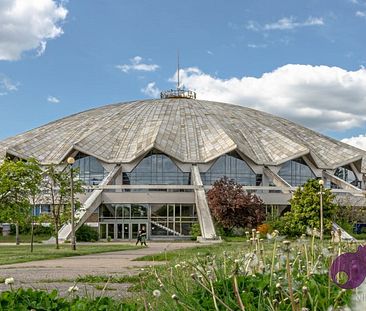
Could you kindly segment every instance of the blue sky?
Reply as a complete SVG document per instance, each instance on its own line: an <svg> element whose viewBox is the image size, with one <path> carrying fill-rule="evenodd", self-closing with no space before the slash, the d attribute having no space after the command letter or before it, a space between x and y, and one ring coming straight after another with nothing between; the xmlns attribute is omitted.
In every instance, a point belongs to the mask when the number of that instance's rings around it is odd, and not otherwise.
<svg viewBox="0 0 366 311"><path fill-rule="evenodd" d="M157 97L159 91L175 87L177 49L180 51L181 75L185 86L196 91L199 98L233 103L251 107L279 115L336 138L366 148L366 45L365 41L366 19L366 0L310 0L258 1L241 0L221 1L215 0L157 1L79 0L60 1L44 0L1 0L0 8L0 139L17 134L70 114L110 103Z"/></svg>

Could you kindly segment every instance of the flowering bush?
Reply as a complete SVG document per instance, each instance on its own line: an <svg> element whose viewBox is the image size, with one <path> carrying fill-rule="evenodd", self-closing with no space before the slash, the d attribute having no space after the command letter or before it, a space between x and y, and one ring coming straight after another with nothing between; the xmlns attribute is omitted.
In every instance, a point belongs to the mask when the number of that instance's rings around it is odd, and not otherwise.
<svg viewBox="0 0 366 311"><path fill-rule="evenodd" d="M257 227L257 231L259 231L261 235L265 235L271 231L271 226L269 224L263 223L265 224L262 224Z"/></svg>

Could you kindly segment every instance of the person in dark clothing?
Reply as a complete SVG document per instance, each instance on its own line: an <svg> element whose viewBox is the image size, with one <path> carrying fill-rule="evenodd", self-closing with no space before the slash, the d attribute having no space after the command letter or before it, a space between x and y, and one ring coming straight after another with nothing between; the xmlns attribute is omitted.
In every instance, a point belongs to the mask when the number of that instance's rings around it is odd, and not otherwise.
<svg viewBox="0 0 366 311"><path fill-rule="evenodd" d="M141 230L139 230L137 236L137 240L135 245L139 245L137 244L140 242L142 246L141 237Z"/></svg>
<svg viewBox="0 0 366 311"><path fill-rule="evenodd" d="M139 232L141 233L140 236L141 245L143 245L147 246L146 241L147 234L146 233L145 227L143 226Z"/></svg>

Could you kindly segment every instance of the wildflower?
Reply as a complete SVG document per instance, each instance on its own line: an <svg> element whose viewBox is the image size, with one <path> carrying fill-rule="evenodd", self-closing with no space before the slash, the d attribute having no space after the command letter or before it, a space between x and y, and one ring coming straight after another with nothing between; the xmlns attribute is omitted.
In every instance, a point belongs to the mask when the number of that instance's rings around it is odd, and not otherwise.
<svg viewBox="0 0 366 311"><path fill-rule="evenodd" d="M10 285L14 284L14 279L12 276L11 278L7 278L5 279L5 283L6 285Z"/></svg>
<svg viewBox="0 0 366 311"><path fill-rule="evenodd" d="M281 284L279 283L277 283L276 285L276 289L277 287L278 289L281 288Z"/></svg>
<svg viewBox="0 0 366 311"><path fill-rule="evenodd" d="M69 286L68 292L71 292L69 293L74 292L75 292L79 290L79 288L75 285L70 287Z"/></svg>
<svg viewBox="0 0 366 311"><path fill-rule="evenodd" d="M176 264L175 267L177 269L181 267L181 265L180 264Z"/></svg>
<svg viewBox="0 0 366 311"><path fill-rule="evenodd" d="M178 300L179 299L177 295L175 294L174 294L170 297L174 300Z"/></svg>
<svg viewBox="0 0 366 311"><path fill-rule="evenodd" d="M157 298L159 298L161 296L161 292L158 290L154 290L153 292L153 296Z"/></svg>

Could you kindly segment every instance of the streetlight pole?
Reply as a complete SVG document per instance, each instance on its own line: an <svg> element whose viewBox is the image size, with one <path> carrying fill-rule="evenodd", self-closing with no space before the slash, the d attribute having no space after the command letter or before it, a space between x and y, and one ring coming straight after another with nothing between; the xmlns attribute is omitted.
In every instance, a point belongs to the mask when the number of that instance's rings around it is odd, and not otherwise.
<svg viewBox="0 0 366 311"><path fill-rule="evenodd" d="M323 188L324 182L321 178L319 181L320 191L320 224L320 240L323 241Z"/></svg>
<svg viewBox="0 0 366 311"><path fill-rule="evenodd" d="M73 171L72 166L75 162L75 160L73 157L69 157L67 160L67 161L70 166L70 176L71 200L70 199L71 207L71 244L72 250L76 250L75 228L74 219L75 208L74 205L74 190Z"/></svg>

